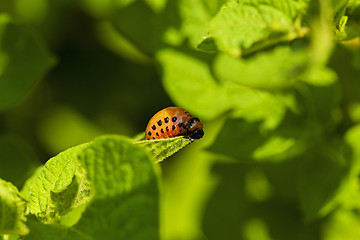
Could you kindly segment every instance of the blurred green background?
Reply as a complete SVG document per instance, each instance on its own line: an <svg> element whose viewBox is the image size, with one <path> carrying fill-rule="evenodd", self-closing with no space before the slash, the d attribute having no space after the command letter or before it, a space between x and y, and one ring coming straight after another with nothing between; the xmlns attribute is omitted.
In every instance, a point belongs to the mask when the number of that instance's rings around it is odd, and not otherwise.
<svg viewBox="0 0 360 240"><path fill-rule="evenodd" d="M0 0L0 178L10 181L19 188L38 166L60 152L108 133L125 135L131 137L145 130L148 120L159 110L168 106L184 107L204 122L205 136L160 164L164 175L161 181L161 238L170 240L193 239L244 239L248 240L289 239L360 239L360 151L360 39L360 1L295 1L287 0L275 1L175 0L84 0L80 1L60 0Z"/></svg>

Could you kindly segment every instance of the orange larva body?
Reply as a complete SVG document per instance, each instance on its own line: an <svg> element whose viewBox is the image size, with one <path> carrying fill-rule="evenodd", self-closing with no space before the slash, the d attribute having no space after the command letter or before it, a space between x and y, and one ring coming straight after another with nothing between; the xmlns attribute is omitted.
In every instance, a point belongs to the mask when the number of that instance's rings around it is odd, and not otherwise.
<svg viewBox="0 0 360 240"><path fill-rule="evenodd" d="M177 107L168 107L156 113L150 120L146 128L146 140L167 138L171 138L177 136L183 136L188 137L193 139L197 139L201 138L204 134L203 130L203 126L199 119L195 117L188 112L184 109Z"/></svg>

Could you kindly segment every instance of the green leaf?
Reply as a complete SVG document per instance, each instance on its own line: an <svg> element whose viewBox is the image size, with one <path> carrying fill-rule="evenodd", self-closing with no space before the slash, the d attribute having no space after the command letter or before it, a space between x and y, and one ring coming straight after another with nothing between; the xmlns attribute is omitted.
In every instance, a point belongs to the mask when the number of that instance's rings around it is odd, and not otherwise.
<svg viewBox="0 0 360 240"><path fill-rule="evenodd" d="M139 141L135 143L143 147L153 154L154 159L155 163L158 163L162 161L170 156L174 154L192 142L190 139L181 136L179 137L171 138L167 139L145 140Z"/></svg>
<svg viewBox="0 0 360 240"><path fill-rule="evenodd" d="M17 102L27 94L32 89L34 85L42 79L50 67L54 64L54 60L51 56L37 40L34 36L19 26L11 22L10 18L4 14L0 14L0 111L4 110Z"/></svg>
<svg viewBox="0 0 360 240"><path fill-rule="evenodd" d="M27 220L27 224L31 230L30 229L30 233L24 238L27 240L49 239L56 240L86 240L93 239L86 236L82 236L81 234L76 232L74 229L63 226L59 224L45 224L40 222L32 215L30 215Z"/></svg>
<svg viewBox="0 0 360 240"><path fill-rule="evenodd" d="M210 21L211 17L210 13L206 5L206 1L202 0L198 1L186 0L180 0L178 4L179 4L179 13L182 19L181 24L182 22L181 30L182 34L188 38L192 46L197 46L208 33L208 22Z"/></svg>
<svg viewBox="0 0 360 240"><path fill-rule="evenodd" d="M359 179L360 169L360 125L356 125L348 130L345 135L346 148L347 152L347 157L353 161L352 167L349 175L347 181L345 181L344 186L341 193L339 201L341 205L341 209L346 210L351 210L358 209L358 204L360 201L360 183Z"/></svg>
<svg viewBox="0 0 360 240"><path fill-rule="evenodd" d="M360 6L360 2L359 0L356 0L352 1L348 1L348 5L346 11L346 16L342 16L337 27L341 34L341 30L344 30L346 34L346 40L354 39L356 42L356 37L360 36L359 26ZM342 24L346 24L345 26ZM343 27L344 29L340 28ZM346 22L344 21L347 20Z"/></svg>
<svg viewBox="0 0 360 240"><path fill-rule="evenodd" d="M314 68L316 67L310 67L307 72L303 75L303 81L312 85L321 87L325 87L330 85L336 83L337 77L336 73L331 69L329 68L324 67L320 67Z"/></svg>
<svg viewBox="0 0 360 240"><path fill-rule="evenodd" d="M58 221L60 216L71 210L76 197L79 198L79 192L86 191L90 195L90 191L88 188L84 189L80 189L76 182L78 177L74 175L79 172L80 164L78 161L78 154L85 148L87 144L83 144L73 148L71 148L61 153L47 162L32 184L30 194L30 201L29 206L30 212L40 219L44 222L51 222ZM63 203L64 199L68 200L64 209ZM88 184L82 185L88 187Z"/></svg>
<svg viewBox="0 0 360 240"><path fill-rule="evenodd" d="M329 20L332 16L333 10L330 1L311 1L310 12L310 20L309 20L311 29L310 34L310 38L311 42L310 47L310 53L308 61L309 65L308 71L305 75L303 80L308 83L312 84L316 86L324 86L333 84L336 80L336 75L333 70L327 68L327 63L332 53L333 47L334 47L333 34L331 23Z"/></svg>
<svg viewBox="0 0 360 240"><path fill-rule="evenodd" d="M3 240L18 240L20 239L20 235L11 234L9 235L0 235L0 239Z"/></svg>
<svg viewBox="0 0 360 240"><path fill-rule="evenodd" d="M231 98L231 101L234 105L234 111L232 115L235 118L241 118L245 119L250 122L263 121L262 128L267 130L276 128L281 122L285 116L287 110L291 110L293 112L298 112L297 104L294 98L293 94L285 92L286 93L278 92L280 93L274 92L274 93L266 91L258 90L252 88L244 87L237 85L228 85L226 89Z"/></svg>
<svg viewBox="0 0 360 240"><path fill-rule="evenodd" d="M351 148L352 150L352 154L356 163L356 165L360 166L360 126L359 124L354 126L347 131L345 135L345 139L348 144Z"/></svg>
<svg viewBox="0 0 360 240"><path fill-rule="evenodd" d="M163 9L166 5L168 0L145 0L148 5L156 12L158 12L162 10L163 10Z"/></svg>
<svg viewBox="0 0 360 240"><path fill-rule="evenodd" d="M21 192L22 195L28 202L30 198L30 190L31 186L35 180L42 170L44 166L45 165L40 165L42 166L37 167L34 171L32 175L26 180L22 187L20 192Z"/></svg>
<svg viewBox="0 0 360 240"><path fill-rule="evenodd" d="M211 146L208 149L213 152L218 154L222 154L235 159L243 161L281 161L288 160L302 153L306 147L305 133L290 127L291 122L285 122L284 125L275 130L264 130L260 121L250 122L240 119L229 119L224 125L218 136Z"/></svg>
<svg viewBox="0 0 360 240"><path fill-rule="evenodd" d="M249 123L243 120L239 119L230 119L225 122L224 126L220 132L214 143L210 146L209 150L216 153L220 154L224 154L233 158L245 161L252 160L252 154L256 149L267 141L268 136L263 136L260 132L259 126L260 124L259 122Z"/></svg>
<svg viewBox="0 0 360 240"><path fill-rule="evenodd" d="M339 210L334 213L329 219L329 220L324 227L324 231L323 235L325 239L332 240L356 240L360 238L360 232L358 227L360 223L359 215L353 210L349 211Z"/></svg>
<svg viewBox="0 0 360 240"><path fill-rule="evenodd" d="M31 229L28 239L44 239L48 236L52 236L56 239L159 239L158 193L157 170L148 152L141 147L135 145L132 140L119 136L102 136L89 143L72 148L61 153L47 162L43 170L35 181L31 189L31 211L35 213L40 222L30 219L29 224ZM88 203L88 205L78 213L69 217L78 218L80 213L82 218L70 225L71 219L66 220L67 227L53 222L61 222L58 216L64 217L73 212L75 207ZM52 222L43 226L41 222Z"/></svg>
<svg viewBox="0 0 360 240"><path fill-rule="evenodd" d="M28 229L26 227L24 223L25 219L25 215L26 203L19 193L18 189L10 183L0 179L0 234L20 234L22 235L28 233Z"/></svg>
<svg viewBox="0 0 360 240"><path fill-rule="evenodd" d="M107 13L107 17L114 25L117 30L123 35L130 39L133 44L141 51L147 55L152 55L161 45L161 31L163 31L163 22L161 22L159 17L155 13L152 8L143 1L134 1L130 4L128 4L124 7L120 7L116 4L111 3L111 9L109 13ZM143 23L140 25L136 24L139 22Z"/></svg>
<svg viewBox="0 0 360 240"><path fill-rule="evenodd" d="M216 82L208 63L205 59L207 55L203 56L201 54L196 57L174 50L166 49L159 52L158 58L163 68L163 80L165 88L170 94L173 100L179 105L198 115L200 119L211 119L231 109L236 109L235 116L249 118L253 120L266 119L266 125L274 127L278 124L285 112L286 108L294 108L294 99L292 95L288 94L283 94L271 93L245 87L231 81ZM220 71L224 74L231 75L231 73L224 73L226 69L230 72L234 70L228 67L224 70Z"/></svg>
<svg viewBox="0 0 360 240"><path fill-rule="evenodd" d="M172 99L177 105L182 106L188 110L197 114L200 119L210 119L230 109L232 104L224 88L215 81L207 62L193 56L171 49L165 49L158 52L157 58L162 65L163 71L163 83L166 90L170 95Z"/></svg>
<svg viewBox="0 0 360 240"><path fill-rule="evenodd" d="M158 190L156 168L152 163L151 159L146 151L132 143L132 141L123 137L113 136L105 136L97 139L90 143L82 152L78 157L87 172L95 193L93 198L83 214L81 219L74 227L78 231L95 239L159 239L158 198Z"/></svg>
<svg viewBox="0 0 360 240"><path fill-rule="evenodd" d="M217 57L214 64L214 71L221 81L234 83L255 88L270 89L279 89L291 87L297 82L299 76L305 69L307 61L307 53L302 49L293 49L289 47L278 47L271 51L257 54L249 59L234 58L226 54L222 54Z"/></svg>
<svg viewBox="0 0 360 240"><path fill-rule="evenodd" d="M296 165L293 160L274 164L264 163L245 164L241 163L215 163L213 171L219 181L214 190L212 196L208 201L204 216L203 229L204 233L212 239L253 239L300 240L309 239L313 240L318 239L317 229L319 227L317 223L304 223L298 204L294 200L295 188Z"/></svg>
<svg viewBox="0 0 360 240"><path fill-rule="evenodd" d="M352 164L352 159L343 154L342 148L343 146L339 143L326 142L317 147L316 143L313 143L311 148L303 155L300 157L302 162L299 173L299 190L300 200L306 221L311 221L319 217L324 217L337 207L342 188L350 172Z"/></svg>
<svg viewBox="0 0 360 240"><path fill-rule="evenodd" d="M74 176L73 177L72 181L69 185L64 188L60 190L55 190L50 192L51 201L56 207L54 211L59 215L62 216L66 214L72 210L89 202L93 195L91 187L91 183L89 181L86 177L86 173L82 167L78 167Z"/></svg>
<svg viewBox="0 0 360 240"><path fill-rule="evenodd" d="M339 113L340 101L340 94L339 84L335 83L327 86L301 85L298 86L299 95L297 95L297 100L301 106L302 115L308 117L308 123L306 124L311 124L313 128L313 132L320 131L328 129L332 129L334 125L338 123L340 119Z"/></svg>
<svg viewBox="0 0 360 240"><path fill-rule="evenodd" d="M208 50L212 51L215 46L216 49L216 44L211 44L211 48L209 49L204 45L210 42L206 41L203 41L204 37L207 37L209 33L209 23L214 15L216 15L220 8L227 0L200 0L196 1L188 0L178 0L179 14L181 18L181 32L184 36L184 37L188 38L191 46L198 46L200 42L202 42L199 48L208 51Z"/></svg>
<svg viewBox="0 0 360 240"><path fill-rule="evenodd" d="M203 50L207 52L215 52L217 51L217 47L215 43L213 38L209 37L205 38L198 46L198 49Z"/></svg>
<svg viewBox="0 0 360 240"><path fill-rule="evenodd" d="M333 20L333 26L335 30L336 38L339 40L345 39L347 34L345 30L346 25L348 18L349 17L345 15L348 7L351 6L354 1L340 0L342 1L336 1L336 6L333 7L336 12L335 12ZM333 4L334 6L334 1Z"/></svg>
<svg viewBox="0 0 360 240"><path fill-rule="evenodd" d="M304 12L305 1L293 1L289 0L273 1L263 1L259 0L253 1L237 1L233 0L227 2L222 8L217 15L210 23L210 36L214 38L217 45L221 50L226 52L233 56L239 56L242 50L251 47L254 43L271 38L271 34L279 36L287 34L290 35L294 32L299 31L295 26L295 16ZM281 37L278 41L284 40Z"/></svg>

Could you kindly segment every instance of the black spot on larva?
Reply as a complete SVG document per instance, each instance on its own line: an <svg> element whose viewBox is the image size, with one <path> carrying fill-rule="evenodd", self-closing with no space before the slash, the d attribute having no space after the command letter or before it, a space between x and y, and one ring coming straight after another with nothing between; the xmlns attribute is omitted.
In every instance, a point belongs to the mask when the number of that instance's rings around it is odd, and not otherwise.
<svg viewBox="0 0 360 240"><path fill-rule="evenodd" d="M156 130L156 126L154 124L152 127L153 130Z"/></svg>
<svg viewBox="0 0 360 240"><path fill-rule="evenodd" d="M156 123L160 126L162 125L162 121L160 120Z"/></svg>
<svg viewBox="0 0 360 240"><path fill-rule="evenodd" d="M165 117L167 118L164 118L165 123L168 123L169 121L169 117Z"/></svg>
<svg viewBox="0 0 360 240"><path fill-rule="evenodd" d="M183 128L186 129L187 127L187 125L185 124L183 124Z"/></svg>
<svg viewBox="0 0 360 240"><path fill-rule="evenodd" d="M159 136L159 134L160 133L156 132L156 135Z"/></svg>
<svg viewBox="0 0 360 240"><path fill-rule="evenodd" d="M149 130L148 135L151 136L151 132Z"/></svg>
<svg viewBox="0 0 360 240"><path fill-rule="evenodd" d="M199 119L195 117L196 118L191 118L188 123L189 127L190 126L194 125L197 121L201 121Z"/></svg>
<svg viewBox="0 0 360 240"><path fill-rule="evenodd" d="M176 122L177 118L175 115L172 119L173 122Z"/></svg>
<svg viewBox="0 0 360 240"><path fill-rule="evenodd" d="M161 129L161 132L164 133L164 131L165 130Z"/></svg>
<svg viewBox="0 0 360 240"><path fill-rule="evenodd" d="M155 139L155 137L152 138Z"/></svg>
<svg viewBox="0 0 360 240"><path fill-rule="evenodd" d="M175 127L177 126L173 125L172 126L172 130L175 130Z"/></svg>
<svg viewBox="0 0 360 240"><path fill-rule="evenodd" d="M179 127L180 127L184 124L181 122L178 123Z"/></svg>
<svg viewBox="0 0 360 240"><path fill-rule="evenodd" d="M168 125L166 128L167 133L169 130Z"/></svg>

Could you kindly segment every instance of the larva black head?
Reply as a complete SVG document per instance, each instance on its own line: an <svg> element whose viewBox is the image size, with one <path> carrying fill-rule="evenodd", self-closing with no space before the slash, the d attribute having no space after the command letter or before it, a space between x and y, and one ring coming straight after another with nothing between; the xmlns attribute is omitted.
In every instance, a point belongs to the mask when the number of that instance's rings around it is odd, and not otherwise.
<svg viewBox="0 0 360 240"><path fill-rule="evenodd" d="M190 133L189 137L193 139L199 139L203 137L204 133L205 132L201 129L196 129L194 132Z"/></svg>
<svg viewBox="0 0 360 240"><path fill-rule="evenodd" d="M203 137L204 133L203 129L203 125L202 124L198 118L194 117L189 120L186 126L188 136L193 139L199 139Z"/></svg>

